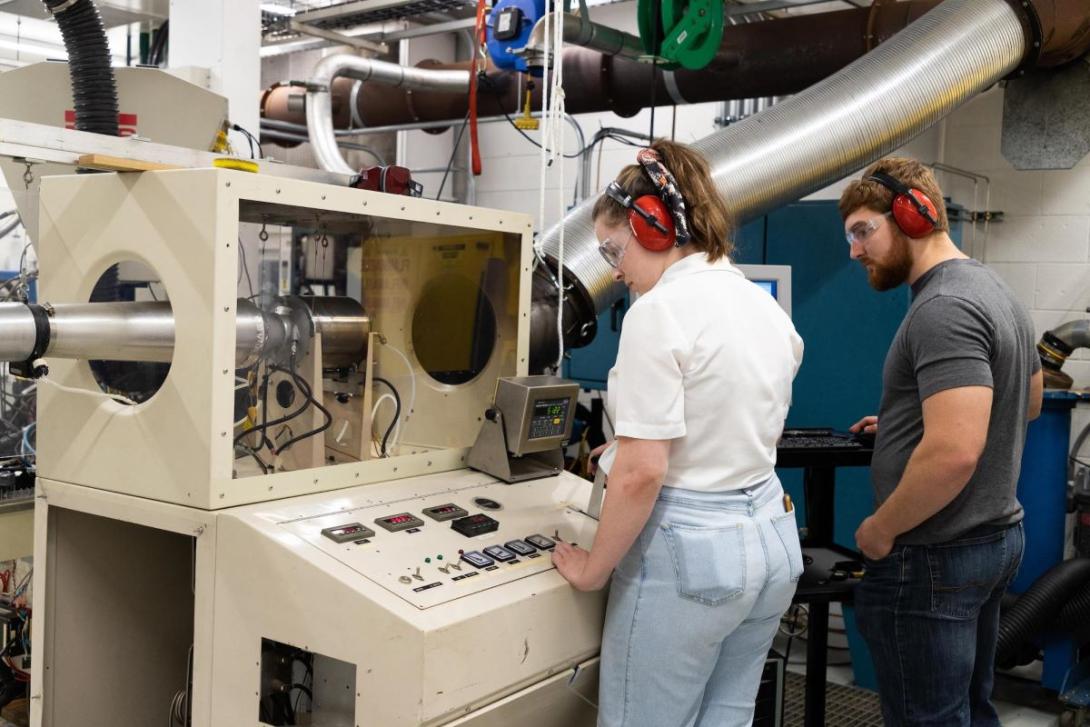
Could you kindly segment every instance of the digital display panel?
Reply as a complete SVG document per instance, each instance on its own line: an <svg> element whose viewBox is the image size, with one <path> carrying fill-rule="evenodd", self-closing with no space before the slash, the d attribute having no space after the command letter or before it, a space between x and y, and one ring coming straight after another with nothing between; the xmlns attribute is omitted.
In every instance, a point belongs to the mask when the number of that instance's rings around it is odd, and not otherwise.
<svg viewBox="0 0 1090 727"><path fill-rule="evenodd" d="M376 519L375 523L387 530L392 532L396 532L422 526L424 522L410 513L401 513Z"/></svg>
<svg viewBox="0 0 1090 727"><path fill-rule="evenodd" d="M423 509L423 513L434 520L439 521L446 521L467 515L467 511L458 505L451 503L447 503Z"/></svg>
<svg viewBox="0 0 1090 727"><path fill-rule="evenodd" d="M322 530L322 535L338 543L342 543L363 538L369 538L375 535L374 531L360 523L351 523L343 525L327 528Z"/></svg>
<svg viewBox="0 0 1090 727"><path fill-rule="evenodd" d="M554 399L541 399L534 402L528 435L528 439L535 439L564 436L570 403L570 399L565 397Z"/></svg>

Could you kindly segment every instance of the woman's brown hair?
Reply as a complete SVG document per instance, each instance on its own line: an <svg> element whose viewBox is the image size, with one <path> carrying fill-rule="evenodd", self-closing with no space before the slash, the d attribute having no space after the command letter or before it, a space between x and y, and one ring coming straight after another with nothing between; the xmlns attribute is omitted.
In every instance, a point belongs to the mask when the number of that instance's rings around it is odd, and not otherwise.
<svg viewBox="0 0 1090 727"><path fill-rule="evenodd" d="M662 163L675 177L679 191L685 200L688 220L692 237L688 244L706 253L711 262L730 255L734 248L731 238L732 225L726 205L711 177L707 160L689 146L664 139L658 139L649 147L657 152ZM615 180L633 199L645 195L656 195L655 187L641 166L637 163L623 168ZM597 200L591 216L596 222L600 217L608 224L627 224L628 210L604 194Z"/></svg>

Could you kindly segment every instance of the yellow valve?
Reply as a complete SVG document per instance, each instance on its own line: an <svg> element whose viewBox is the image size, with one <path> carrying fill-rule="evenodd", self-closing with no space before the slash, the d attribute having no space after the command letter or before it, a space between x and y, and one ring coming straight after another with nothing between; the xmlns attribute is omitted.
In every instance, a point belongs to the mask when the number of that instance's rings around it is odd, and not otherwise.
<svg viewBox="0 0 1090 727"><path fill-rule="evenodd" d="M525 100L523 108L523 115L514 119L514 125L521 130L537 130L539 127L539 120L535 118L531 115L531 90L527 89L525 96Z"/></svg>

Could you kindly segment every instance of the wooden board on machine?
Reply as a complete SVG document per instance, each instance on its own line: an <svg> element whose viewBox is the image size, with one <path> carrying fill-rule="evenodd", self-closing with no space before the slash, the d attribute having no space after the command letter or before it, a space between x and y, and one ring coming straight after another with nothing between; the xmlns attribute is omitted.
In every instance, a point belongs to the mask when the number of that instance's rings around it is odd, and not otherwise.
<svg viewBox="0 0 1090 727"><path fill-rule="evenodd" d="M86 154L78 157L78 167L95 169L107 171L132 172L178 169L178 166L99 154Z"/></svg>

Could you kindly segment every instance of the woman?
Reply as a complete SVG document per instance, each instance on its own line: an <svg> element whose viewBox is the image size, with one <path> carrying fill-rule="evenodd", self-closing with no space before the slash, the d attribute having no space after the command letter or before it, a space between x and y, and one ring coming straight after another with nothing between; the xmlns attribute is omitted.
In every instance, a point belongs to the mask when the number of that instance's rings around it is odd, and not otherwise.
<svg viewBox="0 0 1090 727"><path fill-rule="evenodd" d="M790 321L773 299L731 264L728 214L703 158L686 146L661 140L638 153L638 164L626 167L594 206L593 217L602 255L615 269L614 277L640 296L625 316L616 364L610 374L608 403L616 437L600 463L608 474L608 487L597 534L589 551L560 542L553 557L558 571L578 590L596 590L612 582L603 636L598 725L660 727L750 725L763 665L781 616L788 607L803 566L793 509L774 473L776 443L782 431L803 346Z"/></svg>

